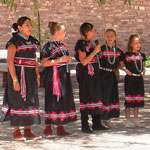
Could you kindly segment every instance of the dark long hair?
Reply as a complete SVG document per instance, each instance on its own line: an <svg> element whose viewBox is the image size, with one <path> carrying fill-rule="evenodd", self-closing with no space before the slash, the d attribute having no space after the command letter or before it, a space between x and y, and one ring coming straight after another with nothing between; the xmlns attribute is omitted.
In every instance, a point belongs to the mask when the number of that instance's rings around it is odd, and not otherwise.
<svg viewBox="0 0 150 150"><path fill-rule="evenodd" d="M18 26L22 26L26 20L32 21L31 20L31 19L25 16L21 17L17 20L17 23L13 23L12 27L14 31L13 33L12 31L12 34L13 36L17 34L18 34L19 30L18 31Z"/></svg>
<svg viewBox="0 0 150 150"><path fill-rule="evenodd" d="M84 36L85 39L87 39L87 34L90 30L91 32L94 26L93 25L93 24L86 22L82 24L80 28L80 33L83 37Z"/></svg>

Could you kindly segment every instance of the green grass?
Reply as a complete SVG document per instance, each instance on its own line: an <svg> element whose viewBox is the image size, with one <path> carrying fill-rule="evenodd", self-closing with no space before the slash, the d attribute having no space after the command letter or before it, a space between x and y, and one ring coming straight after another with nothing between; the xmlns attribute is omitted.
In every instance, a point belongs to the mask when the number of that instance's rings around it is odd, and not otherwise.
<svg viewBox="0 0 150 150"><path fill-rule="evenodd" d="M150 56L146 56L146 61L145 65L146 67L150 67Z"/></svg>

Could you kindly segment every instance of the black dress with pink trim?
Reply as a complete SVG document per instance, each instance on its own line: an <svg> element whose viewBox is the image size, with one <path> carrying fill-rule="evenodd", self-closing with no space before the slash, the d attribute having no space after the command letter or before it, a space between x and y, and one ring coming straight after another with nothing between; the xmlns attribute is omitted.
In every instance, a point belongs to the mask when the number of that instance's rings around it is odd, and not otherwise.
<svg viewBox="0 0 150 150"><path fill-rule="evenodd" d="M44 85L45 89L45 124L54 124L58 125L62 124L66 124L77 120L77 116L75 106L73 94L71 81L70 74L68 71L68 67L66 63L61 63L59 64L54 66L46 67L45 68L43 72ZM42 53L41 58L51 57L48 59L50 60L54 60L65 55L69 55L68 51L66 47L63 43L59 43L55 41L53 42L49 42L45 44L42 50Z"/></svg>
<svg viewBox="0 0 150 150"><path fill-rule="evenodd" d="M38 93L37 78L36 74L35 65L36 51L39 44L39 43L36 39L31 36L30 35L28 39L26 39L18 35L13 36L8 42L5 48L9 48L7 47L12 44L16 46L16 52L14 60L16 73L19 82L21 86L21 91L17 92L13 90L13 83L12 78L9 71L8 72L8 82L6 86L3 102L3 103L1 110L1 116L0 121L5 121L10 120L10 124L13 126L27 126L35 124L40 124L40 113L39 102Z"/></svg>
<svg viewBox="0 0 150 150"><path fill-rule="evenodd" d="M91 41L87 42L84 40L78 40L75 47L75 56L78 62L76 69L76 74L77 80L79 84L79 89L80 107L80 111L82 114L93 115L101 115L102 113L102 106L101 87L99 83L99 71L98 58L95 56L91 62L88 65L84 66L81 64L79 59L78 52L80 50L86 53L86 56L90 55L93 51L95 47L94 46Z"/></svg>
<svg viewBox="0 0 150 150"><path fill-rule="evenodd" d="M100 82L102 89L102 93L103 111L103 115L102 119L107 120L111 118L115 118L119 117L120 113L119 99L118 90L118 85L116 75L114 71L119 65L121 60L122 62L123 60L123 52L118 48L114 48L116 49L114 53L114 51L112 48L111 50L109 46L107 46L108 49L106 49L106 44L101 47L100 57L100 61L101 69L99 69L99 74Z"/></svg>
<svg viewBox="0 0 150 150"><path fill-rule="evenodd" d="M126 52L124 56L124 60L125 66L129 71L133 73L133 76L126 75L125 78L125 107L129 108L140 107L144 107L144 85L143 76L141 74L143 70L143 63L146 59L145 55L142 53L141 52L137 53L130 52Z"/></svg>

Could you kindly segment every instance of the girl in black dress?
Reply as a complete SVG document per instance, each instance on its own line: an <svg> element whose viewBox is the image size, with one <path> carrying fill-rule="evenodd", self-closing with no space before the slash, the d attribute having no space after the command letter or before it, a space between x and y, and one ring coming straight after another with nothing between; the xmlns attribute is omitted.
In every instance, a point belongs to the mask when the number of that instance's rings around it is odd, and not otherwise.
<svg viewBox="0 0 150 150"><path fill-rule="evenodd" d="M101 64L99 71L100 75L99 73L100 82L102 89L102 93L103 111L103 115L102 117L104 124L108 126L109 127L116 127L111 124L109 119L111 118L115 118L119 117L120 111L119 100L118 89L118 85L116 76L115 71L123 61L123 52L117 47L116 38L116 32L112 29L107 29L105 33L106 43L106 44L101 47L100 58L100 66Z"/></svg>
<svg viewBox="0 0 150 150"><path fill-rule="evenodd" d="M95 29L93 25L89 23L83 23L80 28L81 37L82 38L77 41L75 48L75 56L77 60L79 62L76 68L77 79L79 84L79 90L80 104L81 120L82 128L81 130L86 133L92 133L92 131L89 126L88 121L88 115L92 115L92 123L93 121L92 129L95 130L99 130L106 129L101 125L100 120L100 116L102 113L101 89L99 82L99 76L98 72L99 68L99 61L98 54L100 51L100 45L94 46L94 44L90 41L94 39L95 33Z"/></svg>
<svg viewBox="0 0 150 150"><path fill-rule="evenodd" d="M142 125L139 121L138 117L139 111L139 107L144 107L144 84L143 77L145 74L145 70L143 64L146 59L145 55L141 52L140 53L141 47L141 41L139 35L135 34L130 36L128 44L128 52L125 53L124 60L125 67L124 71L125 71L127 75L125 77L125 109L126 119L125 126L128 127L136 126L141 127ZM131 122L130 117L130 108L133 108L134 110L134 117L133 122Z"/></svg>
<svg viewBox="0 0 150 150"><path fill-rule="evenodd" d="M38 94L38 87L40 84L40 79L37 59L36 56L36 51L39 44L39 43L36 39L31 36L32 28L31 20L27 17L22 17L18 19L17 23L14 23L13 26L15 33L13 33L13 37L9 40L6 46L8 49L8 54L7 58L8 66L8 82L6 86L4 97L4 100L1 112L1 121L5 121L10 119L10 124L14 127L14 131L13 135L15 140L24 140L26 136L26 138L39 138L39 137L33 134L30 127L31 125L40 123L40 112ZM20 128L18 127L23 126L24 126L24 137L21 135Z"/></svg>
<svg viewBox="0 0 150 150"><path fill-rule="evenodd" d="M45 97L45 121L46 127L45 125L44 133L45 137L52 137L52 133L51 124L55 124L58 125L57 128L57 135L60 136L66 136L72 134L70 133L65 131L63 125L77 120L77 117L75 107L74 99L72 89L71 81L67 63L71 62L73 57L69 56L68 50L65 45L60 41L65 41L65 36L66 34L64 25L61 24L56 22L50 22L49 24L49 28L51 33L53 37L53 40L45 44L42 51L42 66L45 67L44 71L44 75Z"/></svg>

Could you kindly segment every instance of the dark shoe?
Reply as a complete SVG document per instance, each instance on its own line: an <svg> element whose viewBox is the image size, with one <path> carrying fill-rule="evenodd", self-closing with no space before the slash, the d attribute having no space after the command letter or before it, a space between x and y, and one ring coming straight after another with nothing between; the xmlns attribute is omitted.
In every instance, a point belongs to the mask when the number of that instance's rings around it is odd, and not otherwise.
<svg viewBox="0 0 150 150"><path fill-rule="evenodd" d="M92 129L95 130L108 130L110 128L107 128L101 125L97 126L92 126Z"/></svg>
<svg viewBox="0 0 150 150"><path fill-rule="evenodd" d="M82 128L81 131L88 134L92 134L94 132L89 128Z"/></svg>
<svg viewBox="0 0 150 150"><path fill-rule="evenodd" d="M52 132L51 125L47 125L44 129L44 136L45 138L49 138L54 137L52 134Z"/></svg>
<svg viewBox="0 0 150 150"><path fill-rule="evenodd" d="M42 137L38 136L37 136L32 133L30 128L28 129L24 129L24 137L31 139L40 139Z"/></svg>
<svg viewBox="0 0 150 150"><path fill-rule="evenodd" d="M15 130L17 131L14 131L13 135L15 140L18 141L22 141L26 140L21 134L20 130Z"/></svg>
<svg viewBox="0 0 150 150"><path fill-rule="evenodd" d="M60 136L69 136L73 134L66 131L65 130L63 126L58 126L57 129L57 135Z"/></svg>

